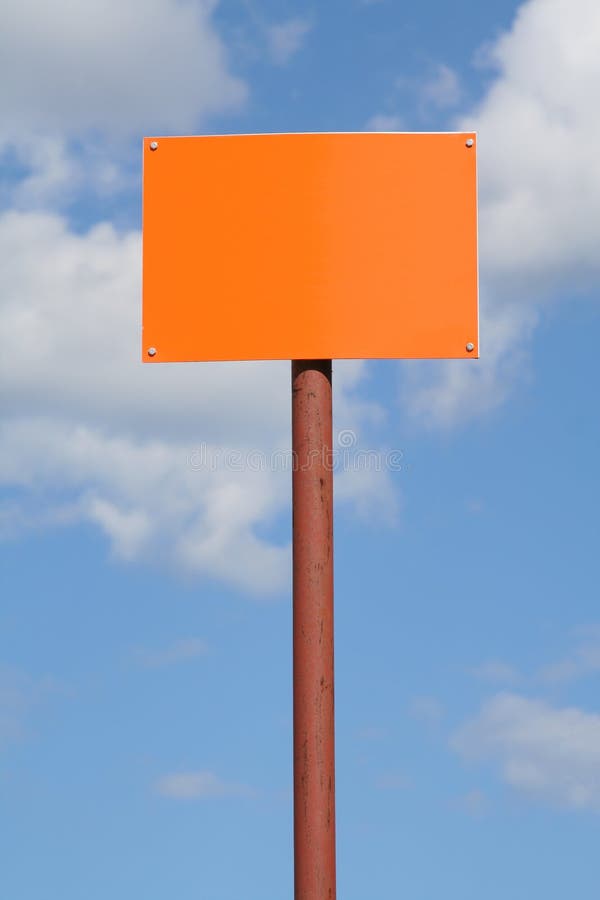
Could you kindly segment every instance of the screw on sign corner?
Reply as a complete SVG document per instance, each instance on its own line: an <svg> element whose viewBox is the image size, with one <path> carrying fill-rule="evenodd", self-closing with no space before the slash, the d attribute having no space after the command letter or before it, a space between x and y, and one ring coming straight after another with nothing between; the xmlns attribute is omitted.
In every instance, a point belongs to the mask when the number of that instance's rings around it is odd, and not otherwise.
<svg viewBox="0 0 600 900"><path fill-rule="evenodd" d="M157 352L157 349L154 347L149 347L147 351L148 356L152 357L156 356Z"/></svg>
<svg viewBox="0 0 600 900"><path fill-rule="evenodd" d="M474 343L470 342L469 341L466 345L466 349L469 353L473 352L474 348Z"/></svg>
<svg viewBox="0 0 600 900"><path fill-rule="evenodd" d="M151 151L155 151L158 149L158 145L159 146L157 141L153 141L149 143L149 148Z"/></svg>
<svg viewBox="0 0 600 900"><path fill-rule="evenodd" d="M473 147L474 145L474 140L470 138L466 141L466 147L469 148Z"/></svg>

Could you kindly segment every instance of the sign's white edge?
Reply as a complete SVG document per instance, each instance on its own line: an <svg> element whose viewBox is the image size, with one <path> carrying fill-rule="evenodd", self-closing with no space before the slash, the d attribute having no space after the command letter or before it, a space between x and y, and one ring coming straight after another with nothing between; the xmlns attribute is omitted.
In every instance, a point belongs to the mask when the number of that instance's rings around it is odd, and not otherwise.
<svg viewBox="0 0 600 900"><path fill-rule="evenodd" d="M478 132L474 130L466 130L457 131L424 131L420 132L414 131L356 131L322 132L274 132L226 133L187 135L165 135L153 134L150 136L145 136L143 140L156 139L168 139L172 140L196 138L224 137L248 137L252 136L263 137L267 136L334 135L374 135L378 134L387 135L435 135L439 136L446 135L457 135L473 134L477 136Z"/></svg>

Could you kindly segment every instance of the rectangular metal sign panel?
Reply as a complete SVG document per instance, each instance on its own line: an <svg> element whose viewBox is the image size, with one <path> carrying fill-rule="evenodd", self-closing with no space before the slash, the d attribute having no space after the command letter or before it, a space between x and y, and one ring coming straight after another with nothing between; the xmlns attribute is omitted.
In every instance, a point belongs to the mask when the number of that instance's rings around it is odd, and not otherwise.
<svg viewBox="0 0 600 900"><path fill-rule="evenodd" d="M143 261L143 361L150 362L217 360L341 358L451 358L478 357L478 294L476 184L476 136L471 133L328 133L149 138L144 140Z"/></svg>

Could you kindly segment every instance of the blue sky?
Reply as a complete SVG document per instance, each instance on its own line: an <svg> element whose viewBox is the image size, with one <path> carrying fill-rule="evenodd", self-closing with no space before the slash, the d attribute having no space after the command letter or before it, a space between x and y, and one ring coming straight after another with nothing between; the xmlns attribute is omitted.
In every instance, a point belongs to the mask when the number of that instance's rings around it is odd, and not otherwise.
<svg viewBox="0 0 600 900"><path fill-rule="evenodd" d="M597 417L595 364L599 329L600 101L600 11L594 0L399 4L388 0L332 0L326 4L291 2L58 1L8 0L0 16L0 103L0 243L1 403L0 803L2 895L13 900L198 897L208 900L276 900L292 896L290 474L265 465L231 466L232 451L260 461L289 446L289 367L281 362L142 367L139 361L141 136L147 134L336 130L479 130L482 358L476 363L341 362L334 364L336 429L363 449L400 460L400 466L336 472L336 672L339 896L351 900L373 896L502 900L596 896L595 842L600 806Z"/></svg>

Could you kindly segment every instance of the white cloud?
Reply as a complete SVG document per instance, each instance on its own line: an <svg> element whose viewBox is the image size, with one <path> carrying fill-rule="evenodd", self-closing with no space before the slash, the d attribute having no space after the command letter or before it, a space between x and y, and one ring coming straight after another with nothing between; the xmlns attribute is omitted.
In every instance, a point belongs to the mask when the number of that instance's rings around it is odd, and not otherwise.
<svg viewBox="0 0 600 900"><path fill-rule="evenodd" d="M358 457L354 462L349 458L349 467L335 472L335 502L350 500L357 518L372 524L391 526L397 522L399 501L390 476L385 467L385 456L382 452L373 451L377 459L371 467L367 457L364 468Z"/></svg>
<svg viewBox="0 0 600 900"><path fill-rule="evenodd" d="M432 74L423 83L420 88L420 98L423 105L435 107L439 109L446 109L457 105L461 99L462 91L458 74L449 66L440 63L436 65Z"/></svg>
<svg viewBox="0 0 600 900"><path fill-rule="evenodd" d="M139 175L137 169L139 150L136 150L136 173L131 172L130 157L125 150L114 147L108 152L103 140L79 143L75 146L67 138L40 134L25 134L14 138L13 142L4 146L4 160L13 159L24 174L17 180L5 179L0 196L0 204L5 207L24 210L68 208L86 192L93 197L114 197L120 192L138 190ZM3 150L0 145L0 159Z"/></svg>
<svg viewBox="0 0 600 900"><path fill-rule="evenodd" d="M258 534L258 527L274 523L289 504L289 471L271 471L268 462L271 451L289 446L290 363L248 363L148 366L140 364L140 234L119 234L108 224L98 225L83 235L71 232L63 218L50 214L9 212L0 217L0 330L9 337L0 356L3 419L0 428L0 483L20 489L0 515L3 533L55 523L93 522L107 535L116 558L170 565L180 571L213 577L259 594L276 592L289 585L289 548ZM365 404L354 403L351 395L365 368L359 363L334 366L338 421L351 427L371 412ZM363 507L366 500L364 479L347 489L345 498ZM256 450L266 465L255 468L244 464L244 453Z"/></svg>
<svg viewBox="0 0 600 900"><path fill-rule="evenodd" d="M600 629L595 624L573 629L571 636L573 646L563 657L539 667L535 673L526 680L532 684L551 686L562 685L597 675L600 671ZM500 684L511 685L524 681L524 676L513 666L500 660L490 660L470 670L473 675L483 681Z"/></svg>
<svg viewBox="0 0 600 900"><path fill-rule="evenodd" d="M215 1L179 2L172 0L88 0L84 4L61 0L49 4L39 0L4 0L0 36L0 82L11 87L0 96L0 139L13 140L28 134L79 135L98 130L113 139L145 133L193 131L207 115L238 106L247 94L245 84L231 73L225 49L210 18Z"/></svg>
<svg viewBox="0 0 600 900"><path fill-rule="evenodd" d="M255 793L252 789L246 786L224 781L211 771L200 771L176 773L166 775L159 779L156 785L157 792L163 796L173 799L180 799L185 800L232 796L237 797L252 797Z"/></svg>
<svg viewBox="0 0 600 900"><path fill-rule="evenodd" d="M196 132L205 128L210 116L239 110L247 95L247 85L232 73L227 52L211 16L217 0L155 0L120 3L116 0L88 0L86 4L60 0L50 6L38 0L8 0L4 5L0 34L0 79L11 88L0 95L0 160L7 174L1 182L0 205L20 209L68 209L74 205L139 191L139 142L143 134Z"/></svg>
<svg viewBox="0 0 600 900"><path fill-rule="evenodd" d="M600 7L592 0L532 0L521 7L511 32L501 36L489 54L501 73L478 110L470 118L480 131L479 144L482 200L481 223L482 252L488 272L504 281L516 276L548 289L557 277L562 281L574 277L580 283L598 275L597 235L592 226L600 212L600 163L596 151L600 138L600 124L593 113L600 98Z"/></svg>
<svg viewBox="0 0 600 900"><path fill-rule="evenodd" d="M184 638L176 641L163 648L156 650L137 647L133 652L134 659L142 666L146 668L163 668L192 660L206 655L208 648L206 642L198 638Z"/></svg>
<svg viewBox="0 0 600 900"><path fill-rule="evenodd" d="M61 504L68 495L80 521L96 523L109 538L115 555L122 560L139 560L173 566L180 571L208 575L260 594L279 590L288 583L289 548L273 545L254 534L255 527L276 515L287 502L285 486L268 472L193 471L186 463L186 445L166 436L153 440L123 435L115 438L101 428L40 418L18 418L7 421L0 430L3 457L0 478L4 483L23 488L23 505L53 504L57 496Z"/></svg>
<svg viewBox="0 0 600 900"><path fill-rule="evenodd" d="M440 110L447 110L458 105L462 97L463 93L459 76L455 70L443 63L428 65L425 73L419 76L411 75L400 75L394 81L394 88L405 98L415 105L418 117L425 120L429 120L433 113L438 114ZM402 119L396 114L384 114L373 117L376 122L380 118L384 127L388 118L391 122L398 121L398 126L394 128L381 127L371 129L384 131L391 130L403 130L401 126Z"/></svg>
<svg viewBox="0 0 600 900"><path fill-rule="evenodd" d="M520 675L513 665L497 660L490 660L472 669L472 674L480 680L495 683L514 684L520 680Z"/></svg>
<svg viewBox="0 0 600 900"><path fill-rule="evenodd" d="M403 121L400 116L393 114L378 113L372 116L365 125L364 130L374 132L395 132L403 130Z"/></svg>
<svg viewBox="0 0 600 900"><path fill-rule="evenodd" d="M278 65L284 65L299 51L312 28L312 23L307 19L296 17L287 21L269 26L266 30L269 51L272 61Z"/></svg>
<svg viewBox="0 0 600 900"><path fill-rule="evenodd" d="M414 415L432 425L447 426L466 421L500 405L517 380L527 373L527 355L533 331L546 306L562 294L567 301L574 293L597 285L600 272L597 223L600 218L600 121L596 113L600 100L600 7L595 0L530 0L521 6L511 29L488 48L487 56L499 72L478 107L455 123L458 129L477 129L480 194L480 248L482 285L481 359L472 365L459 362L405 366L407 374L406 406Z"/></svg>
<svg viewBox="0 0 600 900"><path fill-rule="evenodd" d="M596 625L581 629L576 629L575 634L579 637L579 642L565 658L546 665L539 669L535 676L537 681L547 684L562 684L575 681L596 674L600 671L600 634Z"/></svg>
<svg viewBox="0 0 600 900"><path fill-rule="evenodd" d="M513 788L539 800L572 809L585 809L600 810L600 715L589 713L577 708L556 708L544 702L508 693L500 693L485 703L477 717L460 728L451 741L452 746L465 760L489 762L498 767L502 779Z"/></svg>

